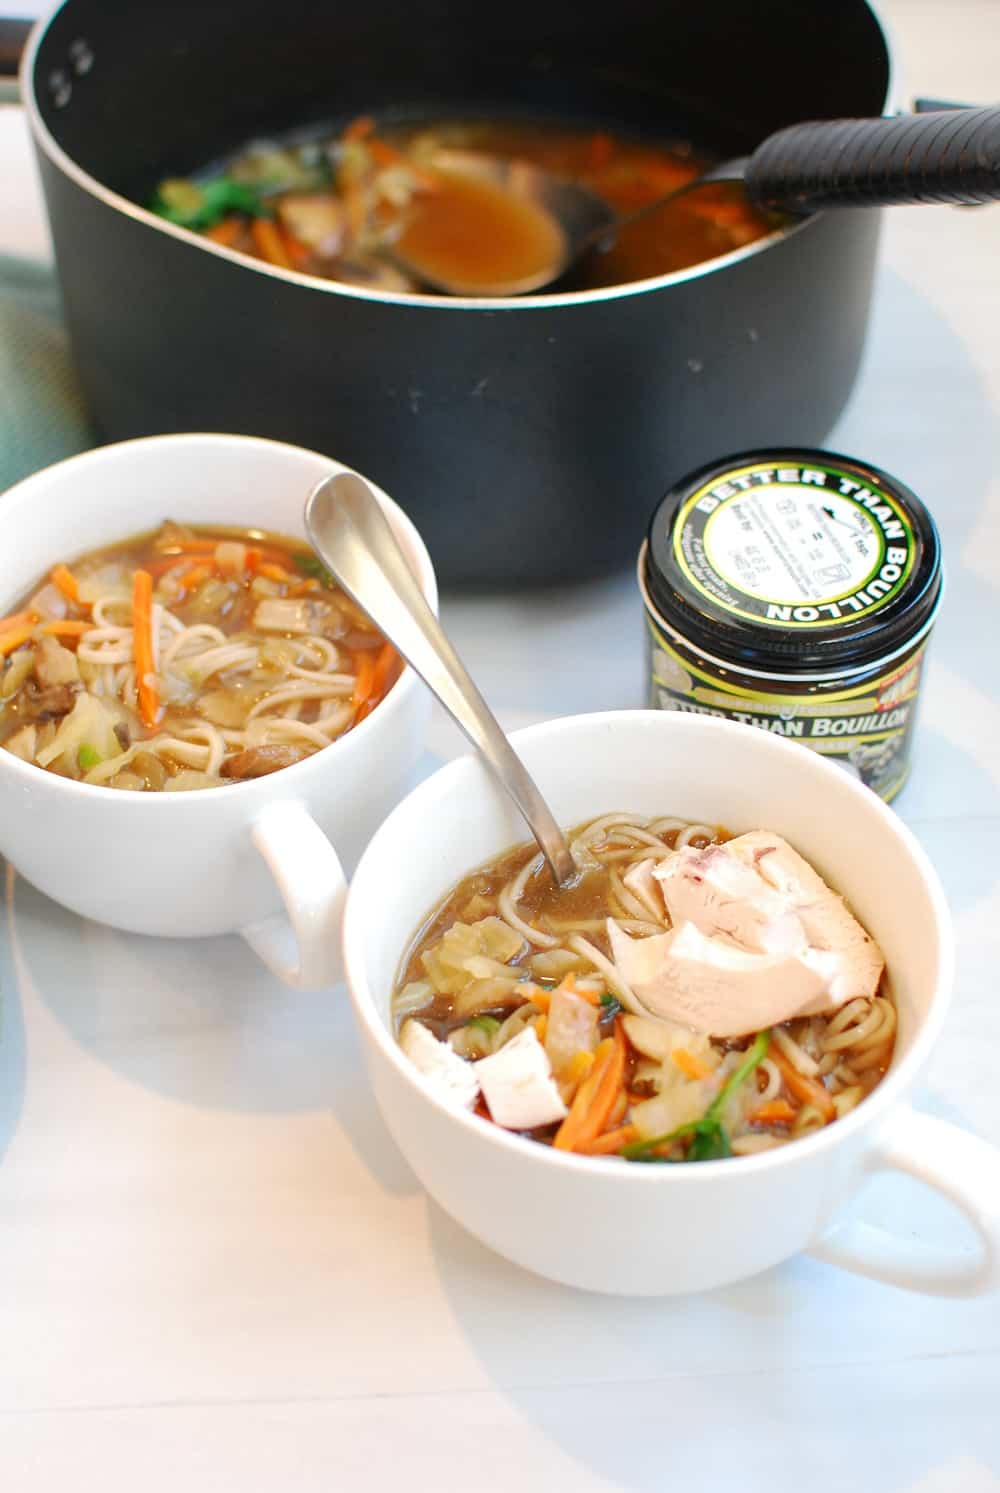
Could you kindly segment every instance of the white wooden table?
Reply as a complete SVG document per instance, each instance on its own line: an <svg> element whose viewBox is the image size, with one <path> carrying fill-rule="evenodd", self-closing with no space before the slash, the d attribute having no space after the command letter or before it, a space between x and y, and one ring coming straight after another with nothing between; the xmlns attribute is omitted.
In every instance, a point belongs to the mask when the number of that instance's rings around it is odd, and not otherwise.
<svg viewBox="0 0 1000 1493"><path fill-rule="evenodd" d="M799 1260L755 1280L693 1300L623 1303L555 1287L495 1259L429 1204L383 1129L367 1091L343 994L292 997L267 977L237 940L162 945L86 924L61 911L8 871L0 947L0 1489L23 1493L79 1486L114 1493L324 1493L470 1489L481 1493L808 1489L810 1493L982 1493L1000 1489L1000 1302L925 1301ZM878 463L908 482L934 507L944 537L949 592L932 651L915 776L898 804L941 868L961 945L957 997L920 1102L1000 1145L1000 585L1000 286L1000 211L895 210L888 217L870 343L854 398L828 444ZM444 620L506 723L642 700L641 617L628 578L540 599L445 602ZM907 91L986 102L1000 94L999 0L892 0L883 7L895 29ZM1 248L46 253L40 205L19 112L0 108ZM864 1216L936 1241L959 1236L961 1225L914 1186L877 1182L857 1204ZM439 757L457 750L456 733L438 719L428 748Z"/></svg>

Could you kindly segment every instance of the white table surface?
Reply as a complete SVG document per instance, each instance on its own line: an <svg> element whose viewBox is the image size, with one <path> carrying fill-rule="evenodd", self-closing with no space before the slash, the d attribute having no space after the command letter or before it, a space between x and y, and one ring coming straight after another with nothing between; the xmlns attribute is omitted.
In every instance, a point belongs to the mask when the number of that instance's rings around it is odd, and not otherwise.
<svg viewBox="0 0 1000 1493"><path fill-rule="evenodd" d="M741 1285L689 1300L617 1302L556 1287L504 1263L471 1240L428 1202L384 1130L368 1093L343 992L290 997L235 939L162 945L89 925L61 911L8 871L0 951L0 1488L22 1493L73 1486L154 1493L323 1493L471 1489L476 1493L805 1487L812 1493L982 1493L1000 1489L1000 1299L968 1303L920 1299L801 1259ZM897 209L888 215L870 339L856 394L828 444L879 463L908 482L932 504L943 534L950 584L927 679L916 773L899 806L940 867L957 924L960 952L957 997L919 1102L1000 1145L1000 855L1000 730L996 557L1000 543L1000 210ZM505 722L642 702L641 617L629 578L537 600L445 601L444 621ZM890 0L907 91L984 102L996 97L1000 65L999 0ZM44 256L48 242L20 112L0 108L0 248ZM965 1237L953 1215L913 1185L878 1181L858 1201L861 1214L931 1241ZM437 719L429 747L440 756L457 749L456 733Z"/></svg>

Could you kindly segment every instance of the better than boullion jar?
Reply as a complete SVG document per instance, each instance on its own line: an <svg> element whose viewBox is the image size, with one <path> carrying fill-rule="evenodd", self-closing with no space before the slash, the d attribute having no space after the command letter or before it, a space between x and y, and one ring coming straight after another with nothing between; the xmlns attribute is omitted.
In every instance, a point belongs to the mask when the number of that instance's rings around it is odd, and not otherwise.
<svg viewBox="0 0 1000 1493"><path fill-rule="evenodd" d="M888 801L900 790L908 774L924 659L942 590L940 542L931 514L914 494L888 474L853 459L820 450L752 451L700 469L668 493L654 513L639 559L639 581L647 611L652 706L713 715L747 723L798 741L830 757Z"/></svg>

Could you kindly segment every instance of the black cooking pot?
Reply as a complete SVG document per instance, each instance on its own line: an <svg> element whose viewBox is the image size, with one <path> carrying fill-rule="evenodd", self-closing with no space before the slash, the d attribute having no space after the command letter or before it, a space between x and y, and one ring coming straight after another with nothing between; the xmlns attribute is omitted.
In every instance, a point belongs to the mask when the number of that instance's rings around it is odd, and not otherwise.
<svg viewBox="0 0 1000 1493"><path fill-rule="evenodd" d="M140 209L161 176L186 174L253 137L353 115L525 112L605 122L662 136L682 132L727 154L746 152L773 130L800 119L881 114L890 84L887 41L863 0L813 7L789 0L511 0L497 8L439 0L322 4L317 0L232 0L223 7L192 0L70 0L32 35L21 84L41 167L70 332L83 385L101 436L110 440L162 431L213 429L268 435L329 452L384 485L417 521L445 581L508 584L604 574L631 563L654 503L673 479L730 449L820 444L848 398L863 344L880 214L853 210L814 216L739 251L687 271L612 289L502 301L472 301L380 293L291 275L220 249Z"/></svg>

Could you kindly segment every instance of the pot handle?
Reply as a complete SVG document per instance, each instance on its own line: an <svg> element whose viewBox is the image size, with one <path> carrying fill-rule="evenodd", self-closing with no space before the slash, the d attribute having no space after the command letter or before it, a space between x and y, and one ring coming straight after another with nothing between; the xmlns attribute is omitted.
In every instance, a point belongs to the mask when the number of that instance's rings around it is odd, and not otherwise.
<svg viewBox="0 0 1000 1493"><path fill-rule="evenodd" d="M1000 198L1000 108L994 107L949 109L886 118L820 121L791 126L765 139L743 168L747 196L761 207L806 213L836 206L872 206L921 202L972 206Z"/></svg>
<svg viewBox="0 0 1000 1493"><path fill-rule="evenodd" d="M894 1233L855 1221L839 1224L808 1251L813 1257L846 1270L907 1289L942 1296L976 1296L1000 1287L1000 1151L956 1126L904 1106L894 1111L865 1159L865 1172L900 1171L919 1180L951 1201L967 1219L979 1237L979 1248L967 1251L927 1247Z"/></svg>
<svg viewBox="0 0 1000 1493"><path fill-rule="evenodd" d="M310 991L336 984L342 979L343 969L340 942L340 931L348 883L335 849L302 803L284 801L268 805L252 827L252 842L266 863L280 891L286 911L241 929L242 937L275 975L294 988Z"/></svg>
<svg viewBox="0 0 1000 1493"><path fill-rule="evenodd" d="M29 36L35 24L34 20L2 17L0 21L0 78L17 78L22 56Z"/></svg>

